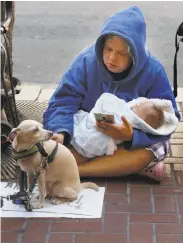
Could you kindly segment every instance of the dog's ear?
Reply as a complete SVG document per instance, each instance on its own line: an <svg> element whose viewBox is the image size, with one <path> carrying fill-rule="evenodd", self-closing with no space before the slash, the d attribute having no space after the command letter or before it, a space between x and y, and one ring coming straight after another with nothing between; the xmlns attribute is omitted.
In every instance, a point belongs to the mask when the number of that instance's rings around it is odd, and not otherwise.
<svg viewBox="0 0 183 243"><path fill-rule="evenodd" d="M21 128L13 128L11 132L9 133L8 138L9 141L13 141L14 139L18 134L21 130Z"/></svg>

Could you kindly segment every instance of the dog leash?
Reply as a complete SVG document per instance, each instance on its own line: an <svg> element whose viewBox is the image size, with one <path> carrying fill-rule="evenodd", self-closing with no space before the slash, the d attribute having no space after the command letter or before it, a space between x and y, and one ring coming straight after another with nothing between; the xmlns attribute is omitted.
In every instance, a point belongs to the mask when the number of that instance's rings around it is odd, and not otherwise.
<svg viewBox="0 0 183 243"><path fill-rule="evenodd" d="M41 171L41 170L46 168L46 166L52 162L57 152L58 148L58 143L56 143L56 145L52 151L50 155L48 155L48 154L45 150L43 146L43 141L41 144L40 142L36 144L37 147L39 151L42 156L42 160L40 165L37 170L35 177L34 175L33 183L28 190L30 192L32 192L36 183L38 178L39 178Z"/></svg>
<svg viewBox="0 0 183 243"><path fill-rule="evenodd" d="M47 163L48 163L48 164L52 162L57 152L58 148L58 143L56 143L56 145L50 155L48 155L48 154L45 150L43 146L43 143L40 143L40 142L36 144L37 147L43 158L45 158ZM43 164L43 168L47 167L46 166L46 162L44 166Z"/></svg>
<svg viewBox="0 0 183 243"><path fill-rule="evenodd" d="M48 155L48 154L45 150L43 146L43 141L41 144L40 142L36 144L37 147L39 151L42 156L42 161L39 168L37 170L36 175L34 175L32 186L31 184L28 190L29 193L33 193L32 192L37 181L41 173L41 170L46 168L47 165L52 162L57 152L58 148L58 143L56 143L56 145L50 155Z"/></svg>
<svg viewBox="0 0 183 243"><path fill-rule="evenodd" d="M38 178L40 174L42 169L45 169L47 165L53 161L58 149L58 143L56 143L56 145L49 156L47 152L46 152L43 146L43 142L38 142L40 143L36 143L31 149L27 151L17 152L13 150L13 152L12 154L14 159L17 160L19 159L28 157L38 152L40 152L41 156L42 156L42 160L40 165L38 169L37 170L36 174L34 176L32 186L31 184L28 190L29 193L32 193L33 190Z"/></svg>

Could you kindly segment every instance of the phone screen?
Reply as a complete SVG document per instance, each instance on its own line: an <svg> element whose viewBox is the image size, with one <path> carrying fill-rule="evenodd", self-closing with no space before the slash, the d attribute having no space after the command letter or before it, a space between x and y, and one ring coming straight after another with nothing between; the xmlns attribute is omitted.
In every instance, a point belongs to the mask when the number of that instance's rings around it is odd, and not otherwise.
<svg viewBox="0 0 183 243"><path fill-rule="evenodd" d="M114 121L114 115L109 114L95 113L94 112L95 118L98 122L104 121L105 122L112 123L113 125Z"/></svg>

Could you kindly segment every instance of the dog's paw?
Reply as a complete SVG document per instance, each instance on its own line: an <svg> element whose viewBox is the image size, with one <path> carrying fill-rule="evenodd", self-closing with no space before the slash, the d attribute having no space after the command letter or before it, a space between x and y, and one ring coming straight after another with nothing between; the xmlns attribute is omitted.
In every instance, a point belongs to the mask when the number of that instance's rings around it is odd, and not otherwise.
<svg viewBox="0 0 183 243"><path fill-rule="evenodd" d="M59 199L53 199L52 202L52 204L57 205L63 203L63 201Z"/></svg>
<svg viewBox="0 0 183 243"><path fill-rule="evenodd" d="M52 202L52 204L56 205L61 204L73 202L76 198L72 199L66 198L53 198L51 202Z"/></svg>
<svg viewBox="0 0 183 243"><path fill-rule="evenodd" d="M33 204L33 209L40 209L44 207L44 204L39 204L41 203L37 204Z"/></svg>
<svg viewBox="0 0 183 243"><path fill-rule="evenodd" d="M55 199L52 199L52 204L57 205L62 204L66 202L66 199L62 198L64 199L59 198L61 199L57 198L53 198Z"/></svg>

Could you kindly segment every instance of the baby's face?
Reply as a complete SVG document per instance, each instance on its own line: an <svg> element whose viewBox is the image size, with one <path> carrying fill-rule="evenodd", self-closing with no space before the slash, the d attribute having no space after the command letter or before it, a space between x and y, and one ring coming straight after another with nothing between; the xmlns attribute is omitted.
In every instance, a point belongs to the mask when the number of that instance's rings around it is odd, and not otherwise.
<svg viewBox="0 0 183 243"><path fill-rule="evenodd" d="M149 114L149 110L152 111L152 103L148 102L144 102L137 104L132 107L132 109L140 118L144 120L145 117L146 119L148 112Z"/></svg>
<svg viewBox="0 0 183 243"><path fill-rule="evenodd" d="M161 121L158 120L159 117L156 110L154 108L152 103L150 102L143 102L133 106L132 109L138 116L148 124L155 129L156 129L161 126L160 125Z"/></svg>

